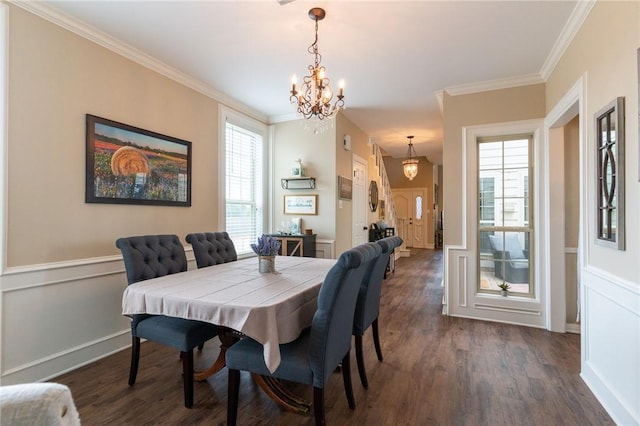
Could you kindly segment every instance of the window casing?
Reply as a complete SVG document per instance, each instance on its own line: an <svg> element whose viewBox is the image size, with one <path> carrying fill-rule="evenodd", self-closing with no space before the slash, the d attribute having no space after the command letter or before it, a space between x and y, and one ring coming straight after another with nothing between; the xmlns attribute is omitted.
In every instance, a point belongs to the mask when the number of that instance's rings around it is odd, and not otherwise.
<svg viewBox="0 0 640 426"><path fill-rule="evenodd" d="M249 244L255 243L266 227L266 190L267 186L266 172L264 168L266 152L266 138L264 129L230 114L223 117L223 135L224 145L223 149L224 167L224 228L229 234L235 246L237 252L240 256L253 253Z"/></svg>

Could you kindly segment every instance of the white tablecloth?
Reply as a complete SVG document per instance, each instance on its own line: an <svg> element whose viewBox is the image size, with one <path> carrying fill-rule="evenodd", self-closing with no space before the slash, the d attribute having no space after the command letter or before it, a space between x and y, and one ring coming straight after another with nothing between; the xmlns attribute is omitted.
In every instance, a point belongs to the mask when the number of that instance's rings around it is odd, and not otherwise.
<svg viewBox="0 0 640 426"><path fill-rule="evenodd" d="M273 373L280 363L279 344L287 343L296 339L302 330L310 325L317 306L317 295L327 273L337 260L286 256L276 256L276 274L262 274L258 272L258 258L250 258L139 282L128 286L124 292L122 305L124 315L139 314L157 314L204 321L237 330L263 344L266 365Z"/></svg>

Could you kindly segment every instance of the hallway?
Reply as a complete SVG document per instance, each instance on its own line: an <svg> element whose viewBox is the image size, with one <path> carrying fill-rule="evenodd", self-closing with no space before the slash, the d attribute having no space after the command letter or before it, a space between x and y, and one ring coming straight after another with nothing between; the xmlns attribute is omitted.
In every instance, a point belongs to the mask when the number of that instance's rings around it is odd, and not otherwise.
<svg viewBox="0 0 640 426"><path fill-rule="evenodd" d="M348 410L340 373L329 379L326 391L327 424L338 425L608 425L614 423L580 378L580 335L557 334L537 329L441 316L442 250L412 249L411 257L398 259L395 272L383 285L380 321L380 332L384 362L377 361L370 331L363 338L369 390L362 389L355 367L355 355L352 349L352 372L356 410ZM130 388L127 384L130 351L126 350L52 380L69 385L84 425L125 424L226 424L227 371L223 371L206 382L195 384L194 406L191 410L183 408L180 360L174 351L151 343L143 343L137 384ZM244 425L313 425L313 417L283 412L243 374L241 381L240 405L238 423ZM196 368L202 368L216 358L218 341L206 343L203 353L196 356ZM310 399L313 391L309 388L293 385L291 390Z"/></svg>

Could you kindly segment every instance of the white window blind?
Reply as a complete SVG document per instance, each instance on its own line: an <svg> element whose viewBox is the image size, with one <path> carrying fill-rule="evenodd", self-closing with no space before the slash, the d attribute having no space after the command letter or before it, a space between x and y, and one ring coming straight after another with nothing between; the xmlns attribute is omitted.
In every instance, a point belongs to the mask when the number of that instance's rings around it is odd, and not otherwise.
<svg viewBox="0 0 640 426"><path fill-rule="evenodd" d="M262 203L263 197L262 165L263 161L263 139L261 135L226 121L225 126L225 178L226 230L229 234L239 255L253 252L249 245L257 241L258 236L262 234L264 207Z"/></svg>

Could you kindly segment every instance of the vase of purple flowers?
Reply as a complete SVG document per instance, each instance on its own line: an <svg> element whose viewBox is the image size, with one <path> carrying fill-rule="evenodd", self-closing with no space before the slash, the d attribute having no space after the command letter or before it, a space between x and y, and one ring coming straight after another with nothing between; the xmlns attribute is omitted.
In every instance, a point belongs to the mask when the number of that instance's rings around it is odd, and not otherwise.
<svg viewBox="0 0 640 426"><path fill-rule="evenodd" d="M263 235L258 238L258 244L251 244L252 250L258 255L259 267L259 273L275 273L275 257L279 252L281 245L279 240L272 236Z"/></svg>

